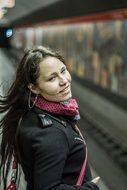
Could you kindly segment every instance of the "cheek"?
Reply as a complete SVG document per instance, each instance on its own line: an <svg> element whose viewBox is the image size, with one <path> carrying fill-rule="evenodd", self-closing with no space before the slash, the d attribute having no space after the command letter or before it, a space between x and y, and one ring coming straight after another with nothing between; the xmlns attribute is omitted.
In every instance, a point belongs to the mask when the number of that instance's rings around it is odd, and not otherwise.
<svg viewBox="0 0 127 190"><path fill-rule="evenodd" d="M46 94L56 93L58 90L58 85L54 83L50 83L52 84L43 85L43 87L40 87L41 94L42 93L48 93Z"/></svg>

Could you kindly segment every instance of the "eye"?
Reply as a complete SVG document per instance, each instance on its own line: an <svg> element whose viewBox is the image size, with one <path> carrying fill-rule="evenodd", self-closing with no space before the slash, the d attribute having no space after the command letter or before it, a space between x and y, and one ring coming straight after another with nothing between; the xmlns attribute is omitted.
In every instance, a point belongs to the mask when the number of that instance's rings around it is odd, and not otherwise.
<svg viewBox="0 0 127 190"><path fill-rule="evenodd" d="M63 68L61 72L62 73L64 74L66 72L66 68Z"/></svg>
<svg viewBox="0 0 127 190"><path fill-rule="evenodd" d="M49 78L48 81L54 81L56 78L56 76L53 76Z"/></svg>

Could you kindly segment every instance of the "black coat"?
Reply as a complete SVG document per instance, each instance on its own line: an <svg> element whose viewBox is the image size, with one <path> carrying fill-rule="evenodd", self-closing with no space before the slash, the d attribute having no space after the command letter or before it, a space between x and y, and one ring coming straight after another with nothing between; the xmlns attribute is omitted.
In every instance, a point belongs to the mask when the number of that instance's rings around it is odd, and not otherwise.
<svg viewBox="0 0 127 190"><path fill-rule="evenodd" d="M82 140L80 136L74 127L74 123L67 118L63 117L58 117L59 121L49 116L40 109L35 108L25 114L21 122L19 131L18 142L20 150L20 157L21 163L25 176L27 183L27 190L73 190L77 189L82 190L94 190L98 189L96 185L91 182L91 173L87 162L86 175L84 179L83 186L79 187L75 186L85 155L85 145Z"/></svg>

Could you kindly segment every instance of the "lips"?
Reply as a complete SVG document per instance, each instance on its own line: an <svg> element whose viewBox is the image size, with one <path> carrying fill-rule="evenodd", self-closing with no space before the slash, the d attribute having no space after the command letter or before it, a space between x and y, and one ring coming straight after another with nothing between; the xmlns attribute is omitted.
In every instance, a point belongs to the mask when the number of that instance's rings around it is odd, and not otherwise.
<svg viewBox="0 0 127 190"><path fill-rule="evenodd" d="M60 93L65 91L68 90L69 86L69 84L67 87L60 91Z"/></svg>

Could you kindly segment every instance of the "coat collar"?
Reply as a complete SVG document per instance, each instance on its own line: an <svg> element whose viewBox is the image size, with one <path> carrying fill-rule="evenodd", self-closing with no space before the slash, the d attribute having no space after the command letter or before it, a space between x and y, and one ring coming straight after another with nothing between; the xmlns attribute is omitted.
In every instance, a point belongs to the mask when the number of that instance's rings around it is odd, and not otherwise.
<svg viewBox="0 0 127 190"><path fill-rule="evenodd" d="M62 116L52 114L42 110L36 107L35 106L32 110L33 112L37 112L36 113L40 119L42 123L42 124L44 127L49 126L51 126L52 125L54 120L58 122L64 126L65 128L67 125L67 120Z"/></svg>

